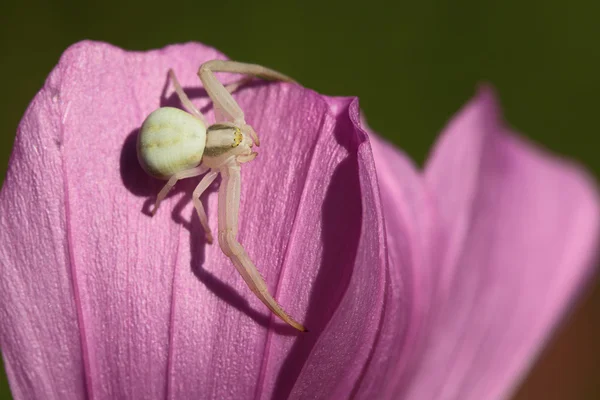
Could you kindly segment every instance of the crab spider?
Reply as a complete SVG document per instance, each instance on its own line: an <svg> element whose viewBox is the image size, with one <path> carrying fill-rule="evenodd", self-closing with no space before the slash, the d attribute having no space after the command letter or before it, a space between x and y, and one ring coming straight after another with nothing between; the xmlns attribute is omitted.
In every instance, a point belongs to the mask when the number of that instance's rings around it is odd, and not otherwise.
<svg viewBox="0 0 600 400"><path fill-rule="evenodd" d="M270 294L265 282L245 250L237 240L241 177L240 172L242 164L253 160L258 153L252 151L253 145L259 145L258 136L252 127L245 122L244 113L230 93L255 76L267 79L294 82L291 78L275 71L261 66L231 61L212 60L201 65L198 74L214 105L216 124L209 125L205 117L191 102L183 90L173 71L168 71L179 99L187 112L172 107L162 107L151 113L144 122L138 136L137 149L138 159L145 171L156 178L168 180L158 195L152 212L153 216L162 201L178 180L198 176L206 173L193 192L193 203L209 244L214 241L200 197L220 173L222 178L218 196L218 242L224 254L231 259L235 267L254 294L275 314L291 326L301 331L307 331L302 325L290 317ZM214 72L228 72L249 75L241 81L225 86L215 78Z"/></svg>

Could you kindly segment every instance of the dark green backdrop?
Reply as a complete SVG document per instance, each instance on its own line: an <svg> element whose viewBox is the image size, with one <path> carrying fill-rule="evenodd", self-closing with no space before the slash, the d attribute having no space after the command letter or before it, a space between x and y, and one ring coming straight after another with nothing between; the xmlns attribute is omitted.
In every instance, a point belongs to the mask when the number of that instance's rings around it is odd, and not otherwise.
<svg viewBox="0 0 600 400"><path fill-rule="evenodd" d="M99 2L30 0L22 2L7 0L11 4L0 6L2 101L0 109L0 179L4 178L16 127L26 107L66 47L82 39L103 40L128 49L142 50L193 40L214 46L234 59L264 64L292 76L305 85L326 94L359 96L371 126L422 162L432 142L449 117L472 95L478 82L489 81L498 88L507 118L514 127L555 152L580 160L599 177L597 108L600 89L600 59L598 45L600 38L600 4L597 0L581 1L534 0L530 1L398 1L387 5L377 0L336 2L321 1L239 2L222 0L189 2L149 0L132 2L108 0ZM586 398L600 391L595 379L600 364L599 347L594 338L599 337L600 294L597 289L584 309L571 323L544 358L520 394L521 398L541 396L545 387L557 397ZM5 379L1 391L8 397Z"/></svg>

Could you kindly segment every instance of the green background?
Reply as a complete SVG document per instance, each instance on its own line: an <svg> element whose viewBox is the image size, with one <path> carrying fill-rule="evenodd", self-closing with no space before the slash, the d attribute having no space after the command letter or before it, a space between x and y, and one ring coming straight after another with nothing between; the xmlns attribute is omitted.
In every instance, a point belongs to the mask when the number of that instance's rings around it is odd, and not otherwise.
<svg viewBox="0 0 600 400"><path fill-rule="evenodd" d="M600 177L597 119L600 88L600 21L600 1L581 1L411 1L391 3L376 0L335 2L309 0L252 3L221 0L188 2L151 0L131 2L107 0L99 2L30 0L25 2L9 1L0 7L2 100L0 111L0 180L4 177L17 125L29 103L66 47L82 39L103 40L127 49L144 50L192 40L215 46L233 59L262 64L283 72L326 95L358 95L371 127L400 146L421 164L444 123L473 95L477 82L490 81L498 90L508 121L518 130L555 152L578 160ZM600 382L596 382L600 366L599 326L600 292L597 288L562 330L516 397L522 398L592 398L600 393ZM0 392L9 397L4 377Z"/></svg>

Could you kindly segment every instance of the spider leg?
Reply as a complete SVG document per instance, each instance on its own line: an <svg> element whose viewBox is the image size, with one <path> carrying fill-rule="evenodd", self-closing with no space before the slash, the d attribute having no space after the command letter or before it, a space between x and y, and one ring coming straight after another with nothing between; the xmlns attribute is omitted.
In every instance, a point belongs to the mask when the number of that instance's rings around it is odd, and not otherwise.
<svg viewBox="0 0 600 400"><path fill-rule="evenodd" d="M162 201L166 197L169 192L174 186L178 180L192 177L204 174L209 169L203 166L199 166L194 168L178 172L170 177L168 181L158 194L155 203L153 210L152 209L151 213L153 217L155 215Z"/></svg>
<svg viewBox="0 0 600 400"><path fill-rule="evenodd" d="M213 241L213 237L210 228L208 224L207 216L203 206L200 200L200 197L207 188L208 188L218 175L218 171L212 171L205 175L195 189L192 196L193 202L202 226L205 232L207 242L212 245Z"/></svg>
<svg viewBox="0 0 600 400"><path fill-rule="evenodd" d="M169 69L169 76L173 83L174 88L181 102L184 107L188 112L201 120L205 126L208 126L206 119L202 113L196 108L185 93L174 72L172 69Z"/></svg>
<svg viewBox="0 0 600 400"><path fill-rule="evenodd" d="M259 153L253 152L247 155L239 155L236 157L236 161L241 164L241 163L245 163L254 160L258 154Z"/></svg>
<svg viewBox="0 0 600 400"><path fill-rule="evenodd" d="M200 69L208 69L214 72L222 72L237 73L252 76L249 78L256 77L268 80L291 82L295 82L295 80L290 77L272 69L270 69L260 65L227 60L211 60L201 65Z"/></svg>
<svg viewBox="0 0 600 400"><path fill-rule="evenodd" d="M289 316L275 300L269 292L265 282L252 261L237 239L239 206L241 181L240 166L237 162L233 162L221 168L222 181L219 191L219 229L218 238L220 246L225 255L229 257L240 274L253 293L275 314L284 321L300 331L307 331L302 325Z"/></svg>
<svg viewBox="0 0 600 400"><path fill-rule="evenodd" d="M190 113L198 118L207 126L208 126L206 118L193 104L185 93L180 83L175 74L173 69L169 69L168 73L170 78L173 83L174 88L176 93L185 109ZM225 86L225 88L230 94L236 90L241 86L251 81L254 77L249 76L232 83ZM219 120L224 119L224 117L220 117Z"/></svg>
<svg viewBox="0 0 600 400"><path fill-rule="evenodd" d="M247 76L237 81L227 85L225 85L225 89L230 93L232 93L238 89L240 87L248 83L253 80L254 77L250 76Z"/></svg>

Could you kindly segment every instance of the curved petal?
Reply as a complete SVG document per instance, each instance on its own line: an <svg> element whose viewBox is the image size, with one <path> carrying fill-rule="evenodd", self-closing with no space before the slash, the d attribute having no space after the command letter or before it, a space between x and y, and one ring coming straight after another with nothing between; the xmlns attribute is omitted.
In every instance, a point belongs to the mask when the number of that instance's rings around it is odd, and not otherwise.
<svg viewBox="0 0 600 400"><path fill-rule="evenodd" d="M590 277L598 241L600 219L598 194L592 181L583 171L567 162L546 154L512 133L501 123L494 96L490 89L484 87L473 100L454 118L440 138L426 166L426 180L435 195L446 234L451 238L441 269L432 271L439 277L440 294L434 304L434 316L416 373L403 396L408 399L457 399L506 398L534 359L567 308Z"/></svg>
<svg viewBox="0 0 600 400"><path fill-rule="evenodd" d="M243 167L240 218L240 240L265 277L269 287L289 313L305 323L312 332L301 337L273 318L249 290L218 246L207 246L189 200L195 181L181 182L153 219L147 211L162 184L146 176L136 161L135 142L137 131L146 115L161 105L179 105L167 81L167 69L173 67L193 101L202 108L208 103L195 73L204 60L224 57L214 50L193 43L145 53L126 52L105 44L84 42L69 48L28 110L21 125L0 202L1 310L0 338L11 386L16 398L204 398L268 398L274 393L310 393L315 387L305 387L317 365L329 359L329 378L321 381L332 393L353 387L374 340L382 310L385 263L381 212L371 157L349 119L358 112L334 108L325 98L293 84L258 83L242 89L235 95L261 139L260 157ZM216 230L216 195L211 192L205 200L211 227ZM340 348L354 350L339 359Z"/></svg>
<svg viewBox="0 0 600 400"><path fill-rule="evenodd" d="M327 186L328 192L323 201L322 229L326 239L319 276L323 277L318 287L323 292L311 305L323 315L331 314L318 337L297 342L291 350L291 355L305 351L305 361L289 395L290 399L321 398L349 398L354 391L369 361L383 315L383 304L385 295L387 264L382 210L374 162L367 136L360 127L358 101L350 99L329 99L329 105L337 121L332 135L347 151ZM326 306L324 294L339 299L334 308ZM284 381L290 379L285 375L295 369L287 369L285 364L278 374ZM302 221L303 230L310 232L313 218ZM275 390L273 398L285 398L286 392ZM337 241L342 232L346 232L348 240ZM336 154L329 151L322 156L331 157ZM302 253L298 251L298 260L302 259Z"/></svg>
<svg viewBox="0 0 600 400"><path fill-rule="evenodd" d="M410 159L398 149L373 133L369 134L373 151L383 206L389 261L389 283L386 289L385 311L377 342L369 365L357 391L357 398L396 399L399 391L410 377L412 365L419 354L415 352L430 312L430 302L435 290L433 277L431 271L439 262L436 256L441 254L442 239L439 227L439 221L432 197L426 186L421 173Z"/></svg>

